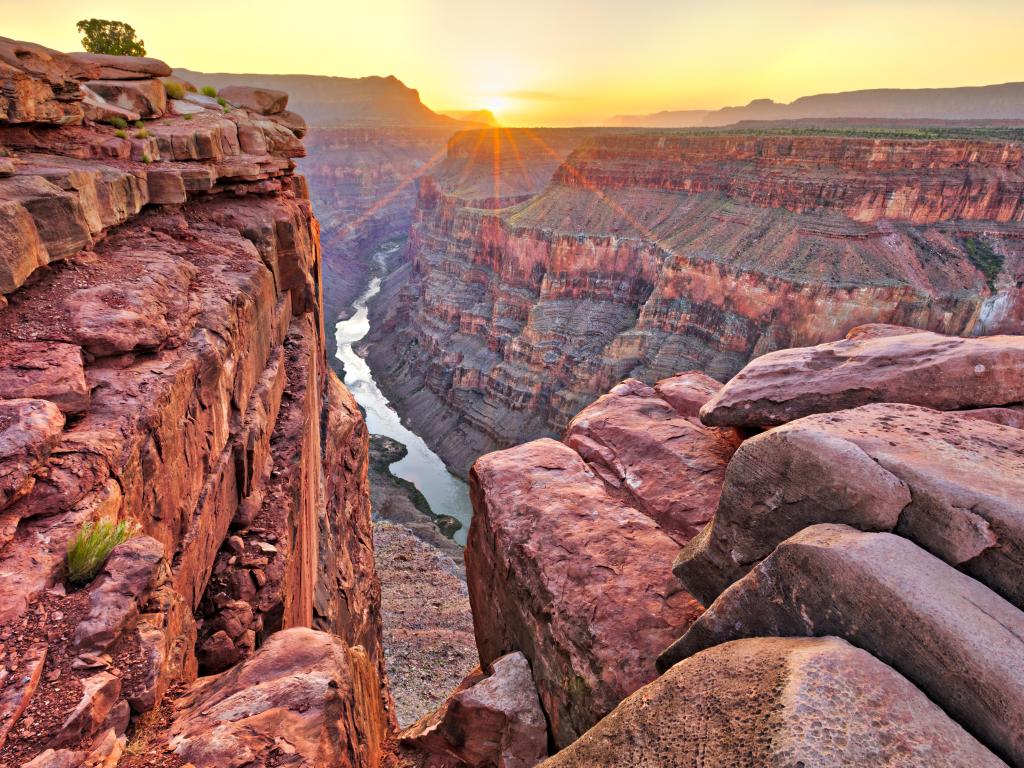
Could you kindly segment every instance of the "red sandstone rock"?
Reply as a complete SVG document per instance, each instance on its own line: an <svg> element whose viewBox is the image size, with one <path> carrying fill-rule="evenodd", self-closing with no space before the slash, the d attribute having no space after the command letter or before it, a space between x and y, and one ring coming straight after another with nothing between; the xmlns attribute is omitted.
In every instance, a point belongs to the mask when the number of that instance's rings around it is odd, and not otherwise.
<svg viewBox="0 0 1024 768"><path fill-rule="evenodd" d="M108 102L122 109L137 113L144 118L158 118L166 112L167 100L163 84L158 80L153 79L143 80L116 80L91 80L85 83L85 86Z"/></svg>
<svg viewBox="0 0 1024 768"><path fill-rule="evenodd" d="M1024 591L1016 575L1024 547L1019 521L1024 520L1024 431L981 420L972 420L915 406L878 403L852 410L801 418L746 441L737 452L728 469L720 503L713 522L679 554L674 570L690 591L708 603L787 537L816 522L844 523L867 531L890 530L908 537L941 558L975 576L1018 605L1024 606Z"/></svg>
<svg viewBox="0 0 1024 768"><path fill-rule="evenodd" d="M696 419L702 406L711 399L723 387L720 382L698 371L687 371L657 382L654 387L660 397L670 404L678 414L687 418Z"/></svg>
<svg viewBox="0 0 1024 768"><path fill-rule="evenodd" d="M370 768L379 764L382 733L374 733L369 726L381 718L379 692L360 689L351 650L341 640L324 633L298 628L276 633L254 656L222 675L199 680L179 705L166 739L168 747L180 759L200 768L230 768L285 759L295 764L343 768Z"/></svg>
<svg viewBox="0 0 1024 768"><path fill-rule="evenodd" d="M27 651L18 661L16 665L5 664L2 682L7 684L0 696L0 749L4 745L11 730L30 703L42 676L48 650L48 644L41 642L29 647Z"/></svg>
<svg viewBox="0 0 1024 768"><path fill-rule="evenodd" d="M51 401L66 414L82 413L87 410L90 400L90 389L85 379L81 349L74 345L51 342L23 342L10 341L0 343L0 398L34 398Z"/></svg>
<svg viewBox="0 0 1024 768"><path fill-rule="evenodd" d="M834 768L861 766L940 768L971 766L995 768L1004 764L902 676L866 652L834 637L806 639L757 638L724 643L688 658L624 701L610 714L568 748L542 764L547 768L617 768L637 765L656 767L695 765L743 767L797 765Z"/></svg>
<svg viewBox="0 0 1024 768"><path fill-rule="evenodd" d="M663 669L708 647L741 637L836 635L852 642L895 668L991 749L1014 765L1024 758L1024 613L977 581L960 572L901 537L885 533L864 533L842 525L815 525L786 540L774 553L719 597L685 635L658 659Z"/></svg>
<svg viewBox="0 0 1024 768"><path fill-rule="evenodd" d="M0 400L0 510L32 491L34 483L34 476L44 465L50 453L58 443L64 424L64 418L56 406L46 401L27 399Z"/></svg>
<svg viewBox="0 0 1024 768"><path fill-rule="evenodd" d="M118 699L121 689L121 679L108 672L99 672L82 680L83 694L80 702L63 723L59 732L55 735L51 746L58 747L78 743L91 738L99 732Z"/></svg>
<svg viewBox="0 0 1024 768"><path fill-rule="evenodd" d="M565 443L578 452L594 471L612 487L621 491L626 502L650 517L681 545L696 536L711 518L718 503L727 464L739 442L738 437L702 425L681 415L652 388L634 379L627 379L582 411L570 422L565 435ZM682 388L682 381L674 384L676 391Z"/></svg>
<svg viewBox="0 0 1024 768"><path fill-rule="evenodd" d="M540 698L556 744L564 747L606 714L623 698L656 676L651 662L660 646L683 631L702 610L698 603L672 583L669 566L678 546L652 519L613 499L574 450L554 441L542 440L482 457L475 465L470 480L474 511L466 552L467 577L481 662L487 665L503 655L520 649L530 661Z"/></svg>
<svg viewBox="0 0 1024 768"><path fill-rule="evenodd" d="M439 709L423 718L400 735L400 744L427 756L422 765L434 768L456 768L463 765L472 768L531 768L547 756L547 730L528 662L519 652L501 657L493 662L491 675L485 676L478 670L469 676Z"/></svg>
<svg viewBox="0 0 1024 768"><path fill-rule="evenodd" d="M107 651L128 624L138 616L140 608L144 606L151 590L159 586L160 570L164 560L164 550L162 544L147 536L138 536L114 548L99 574L90 587L90 612L75 628L73 643L79 653L99 654Z"/></svg>
<svg viewBox="0 0 1024 768"><path fill-rule="evenodd" d="M81 123L83 114L79 103L82 97L78 85L78 79L98 76L98 70L92 65L77 61L59 52L34 44L0 37L0 122L19 123L41 122L61 125Z"/></svg>
<svg viewBox="0 0 1024 768"><path fill-rule="evenodd" d="M227 86L219 90L218 96L238 107L246 108L263 115L273 115L282 113L286 108L288 101L288 93L271 89L245 86Z"/></svg>
<svg viewBox="0 0 1024 768"><path fill-rule="evenodd" d="M904 335L855 334L848 339L815 347L784 350L758 357L732 379L701 411L701 419L709 425L759 426L779 424L814 413L835 411L875 402L909 403L944 410L1005 405L1024 401L1024 337L1000 336L966 339L921 332Z"/></svg>
<svg viewBox="0 0 1024 768"><path fill-rule="evenodd" d="M83 52L72 52L67 55L74 61L86 66L99 68L99 79L108 80L134 80L166 77L171 75L171 68L164 62L154 58L139 56L124 56Z"/></svg>

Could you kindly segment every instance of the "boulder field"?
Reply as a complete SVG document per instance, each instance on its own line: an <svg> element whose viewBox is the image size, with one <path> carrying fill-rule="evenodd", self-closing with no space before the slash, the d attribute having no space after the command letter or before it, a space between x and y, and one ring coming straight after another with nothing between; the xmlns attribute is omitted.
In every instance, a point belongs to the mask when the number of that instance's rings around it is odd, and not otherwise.
<svg viewBox="0 0 1024 768"><path fill-rule="evenodd" d="M764 353L837 341L853 326L882 321L957 336L1024 333L1024 258L1022 254L1024 150L1019 142L978 139L916 140L848 135L744 135L739 129L714 133L600 131L566 137L554 132L500 129L457 134L442 165L421 181L409 240L408 267L384 289L389 298L374 325L371 357L389 397L407 411L414 425L457 472L467 472L476 455L539 437L558 437L581 409L627 376L649 384L680 371L698 370L724 382Z"/></svg>
<svg viewBox="0 0 1024 768"><path fill-rule="evenodd" d="M753 361L725 386L692 371L649 385L627 379L573 418L561 443L546 438L478 458L470 475L475 512L465 558L478 646L484 662L518 651L529 660L555 753L544 766L808 765L841 766L1024 765L1024 678L1021 534L1024 527L1024 434L1009 416L1024 409L1019 383L1024 375L1024 336L958 339L896 326L854 327L847 341L771 354ZM921 373L934 360L949 360L948 378ZM672 632L679 638L657 652L653 670L651 648ZM750 415L756 408L777 410L772 418Z"/></svg>

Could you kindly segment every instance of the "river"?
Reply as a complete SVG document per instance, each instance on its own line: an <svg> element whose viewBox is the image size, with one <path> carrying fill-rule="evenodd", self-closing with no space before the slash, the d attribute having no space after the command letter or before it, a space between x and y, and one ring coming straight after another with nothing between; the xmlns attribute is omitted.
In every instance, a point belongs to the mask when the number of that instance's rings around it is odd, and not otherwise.
<svg viewBox="0 0 1024 768"><path fill-rule="evenodd" d="M364 411L368 429L371 434L383 435L398 441L407 447L408 453L403 459L390 465L389 469L396 476L412 482L424 496L435 514L449 514L462 522L462 528L453 536L459 544L465 545L472 511L467 484L449 472L440 457L430 449L421 437L406 427L378 386L366 361L354 351L353 345L363 339L369 331L368 303L380 291L381 277L373 276L365 292L353 304L354 313L350 318L338 322L336 327L337 357L343 362L345 373L344 382ZM382 265L385 252L374 254L375 263ZM399 245L391 244L384 248L397 249Z"/></svg>

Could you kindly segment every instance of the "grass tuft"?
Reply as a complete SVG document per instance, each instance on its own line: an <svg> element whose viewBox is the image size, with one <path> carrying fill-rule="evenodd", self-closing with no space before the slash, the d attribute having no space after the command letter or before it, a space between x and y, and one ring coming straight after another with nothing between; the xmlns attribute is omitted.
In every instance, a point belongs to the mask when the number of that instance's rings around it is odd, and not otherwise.
<svg viewBox="0 0 1024 768"><path fill-rule="evenodd" d="M115 136L118 138L125 139L128 135L126 131L122 129L118 129L120 130L115 131Z"/></svg>
<svg viewBox="0 0 1024 768"><path fill-rule="evenodd" d="M217 89L210 85L202 87L201 92L204 95L213 98L217 98Z"/></svg>
<svg viewBox="0 0 1024 768"><path fill-rule="evenodd" d="M125 130L128 128L128 124L126 120L122 117L118 116L114 116L108 120L109 124L117 129L121 130Z"/></svg>
<svg viewBox="0 0 1024 768"><path fill-rule="evenodd" d="M168 98L178 100L183 99L185 95L185 89L182 84L174 81L165 81L164 84L166 94Z"/></svg>
<svg viewBox="0 0 1024 768"><path fill-rule="evenodd" d="M143 128L136 132L135 137L139 139L143 139L148 138L151 136L147 129Z"/></svg>
<svg viewBox="0 0 1024 768"><path fill-rule="evenodd" d="M105 518L84 524L69 545L66 557L67 580L73 584L85 584L91 581L98 573L115 547L138 534L138 523L129 520L117 521L111 518Z"/></svg>

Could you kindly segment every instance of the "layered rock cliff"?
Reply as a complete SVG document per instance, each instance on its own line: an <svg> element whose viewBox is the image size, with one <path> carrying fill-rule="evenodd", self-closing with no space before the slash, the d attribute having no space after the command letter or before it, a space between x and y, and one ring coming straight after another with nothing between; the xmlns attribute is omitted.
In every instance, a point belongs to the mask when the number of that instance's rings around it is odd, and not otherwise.
<svg viewBox="0 0 1024 768"><path fill-rule="evenodd" d="M374 569L367 482L367 431L355 403L325 363L319 228L293 158L303 155L301 120L282 110L286 95L238 89L227 107L197 94L170 101L159 78L171 70L156 60L61 54L38 46L0 39L0 386L2 489L0 496L0 761L5 765L115 765L131 737L122 765L377 765L384 735L392 727L381 653L380 590ZM99 575L83 585L67 581L64 552L84 524L101 519L124 522L138 534L116 548ZM198 672L224 674L192 684ZM141 122L118 130L118 120Z"/></svg>
<svg viewBox="0 0 1024 768"><path fill-rule="evenodd" d="M404 283L383 292L371 359L393 398L454 468L464 472L477 454L542 435L557 435L580 409L626 375L651 383L678 370L697 369L723 380L735 374L749 358L784 347L834 340L859 323L882 321L969 336L1024 328L1024 167L1019 143L978 140L919 141L831 136L605 132L571 137L579 147L562 163L552 137L524 130L497 141L490 132L463 133L451 142L447 160L421 184ZM551 168L550 183L538 181Z"/></svg>

